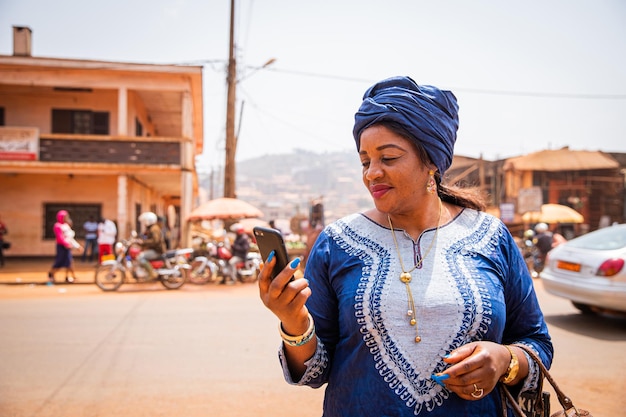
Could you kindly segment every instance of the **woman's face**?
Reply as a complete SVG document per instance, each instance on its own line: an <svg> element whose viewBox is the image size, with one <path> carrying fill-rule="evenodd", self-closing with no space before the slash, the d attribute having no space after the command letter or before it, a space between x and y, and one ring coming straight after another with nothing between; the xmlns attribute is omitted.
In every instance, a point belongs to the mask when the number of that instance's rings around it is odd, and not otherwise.
<svg viewBox="0 0 626 417"><path fill-rule="evenodd" d="M413 143L384 126L380 125L375 125L364 130L361 135L359 154L363 169L363 181L372 196L377 209L382 212L389 213L401 213L416 210L427 194L426 185L429 177L428 173L431 168L425 165L420 159L417 149Z"/></svg>

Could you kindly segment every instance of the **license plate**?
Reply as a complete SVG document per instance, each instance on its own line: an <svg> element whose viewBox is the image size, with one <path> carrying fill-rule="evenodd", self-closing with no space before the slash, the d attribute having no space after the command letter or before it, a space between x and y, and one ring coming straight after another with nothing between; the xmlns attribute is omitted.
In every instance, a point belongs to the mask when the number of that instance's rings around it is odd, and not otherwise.
<svg viewBox="0 0 626 417"><path fill-rule="evenodd" d="M581 268L581 265L579 264L562 261L558 261L557 264L557 268L570 271L576 272L580 272Z"/></svg>

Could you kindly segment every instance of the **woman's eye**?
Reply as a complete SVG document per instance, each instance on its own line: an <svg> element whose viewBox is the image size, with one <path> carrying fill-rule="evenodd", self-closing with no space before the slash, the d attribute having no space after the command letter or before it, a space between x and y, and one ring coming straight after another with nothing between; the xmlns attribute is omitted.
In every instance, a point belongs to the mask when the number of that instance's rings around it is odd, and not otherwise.
<svg viewBox="0 0 626 417"><path fill-rule="evenodd" d="M392 162L400 157L382 157L381 160L381 162L386 163Z"/></svg>
<svg viewBox="0 0 626 417"><path fill-rule="evenodd" d="M361 161L362 167L367 168L369 166L370 162L368 161Z"/></svg>

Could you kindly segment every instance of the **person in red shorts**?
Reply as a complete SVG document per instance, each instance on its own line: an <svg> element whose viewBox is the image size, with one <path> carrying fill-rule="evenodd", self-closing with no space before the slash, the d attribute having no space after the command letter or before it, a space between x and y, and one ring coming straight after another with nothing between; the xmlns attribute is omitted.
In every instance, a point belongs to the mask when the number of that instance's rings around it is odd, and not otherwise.
<svg viewBox="0 0 626 417"><path fill-rule="evenodd" d="M117 228L114 222L109 219L101 218L98 224L98 228L97 230L98 234L97 241L99 249L100 263L104 256L113 254L113 246L116 240L117 234Z"/></svg>

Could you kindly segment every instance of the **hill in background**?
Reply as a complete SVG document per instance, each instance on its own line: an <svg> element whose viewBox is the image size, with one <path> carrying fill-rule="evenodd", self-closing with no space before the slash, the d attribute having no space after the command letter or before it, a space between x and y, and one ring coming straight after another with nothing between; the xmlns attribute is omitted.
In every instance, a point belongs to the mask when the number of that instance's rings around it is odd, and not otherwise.
<svg viewBox="0 0 626 417"><path fill-rule="evenodd" d="M294 153L262 156L238 162L236 174L237 178L236 183L237 197L254 205L263 211L265 220L276 219L288 220L297 215L307 215L312 201L321 199L324 205L326 223L349 214L367 209L373 206L370 196L361 180L361 166L357 153L353 151L326 153L316 153L309 151L299 150ZM218 197L222 195L223 179L213 180L214 195ZM202 189L211 190L211 177L200 178Z"/></svg>

